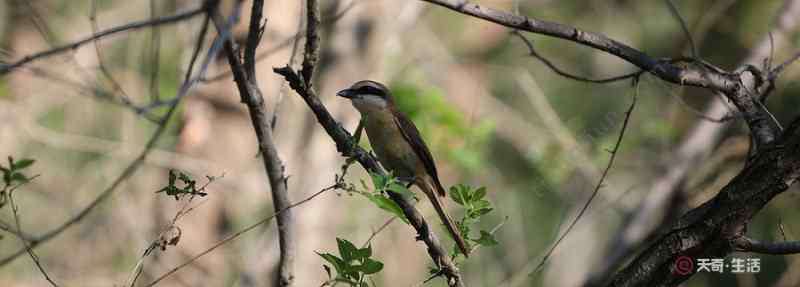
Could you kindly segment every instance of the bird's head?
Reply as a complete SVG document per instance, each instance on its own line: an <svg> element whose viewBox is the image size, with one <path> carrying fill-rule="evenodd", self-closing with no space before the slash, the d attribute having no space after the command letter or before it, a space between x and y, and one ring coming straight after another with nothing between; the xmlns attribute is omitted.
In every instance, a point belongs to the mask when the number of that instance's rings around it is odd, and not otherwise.
<svg viewBox="0 0 800 287"><path fill-rule="evenodd" d="M355 83L349 88L342 90L337 93L338 96L350 99L357 110L358 109L362 113L371 111L382 110L393 105L394 102L389 90L386 86L378 82L368 80L364 80Z"/></svg>

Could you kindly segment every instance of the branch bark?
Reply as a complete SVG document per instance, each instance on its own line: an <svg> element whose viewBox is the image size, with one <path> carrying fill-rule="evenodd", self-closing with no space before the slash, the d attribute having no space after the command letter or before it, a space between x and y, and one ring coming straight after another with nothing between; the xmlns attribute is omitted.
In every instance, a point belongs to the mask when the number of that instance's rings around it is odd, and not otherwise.
<svg viewBox="0 0 800 287"><path fill-rule="evenodd" d="M224 42L224 50L242 101L247 107L257 139L259 149L270 185L274 209L284 211L276 214L276 220L278 231L280 254L277 276L275 280L277 286L292 286L294 281L294 265L297 242L292 213L289 208L290 204L287 186L287 179L284 173L284 166L280 158L273 139L270 121L265 108L263 96L256 79L255 65L256 61L255 56L257 48L260 42L263 29L261 22L264 0L254 0L252 5L248 36L244 50L244 60L240 59L233 42L230 38ZM213 22L221 35L227 32L222 28L224 19L216 11L213 17Z"/></svg>
<svg viewBox="0 0 800 287"><path fill-rule="evenodd" d="M18 68L37 60L74 50L84 45L118 33L142 28L167 24L176 23L184 20L204 13L211 7L216 6L215 1L205 1L203 6L178 14L130 23L101 31L85 38L44 51L29 55L13 63L0 65L0 75L4 75Z"/></svg>
<svg viewBox="0 0 800 287"><path fill-rule="evenodd" d="M518 30L560 38L599 50L618 57L663 80L671 83L699 87L722 93L741 111L756 142L759 147L769 143L774 140L780 129L766 109L758 100L762 93L769 92L772 82L768 80L768 73L763 73L753 66L745 66L733 72L729 72L698 59L687 58L679 59L656 59L643 52L600 34L581 30L572 26L525 17L463 1L454 2L447 0L421 0L444 7L456 12L478 18ZM687 62L691 64L684 67L678 66L674 62Z"/></svg>
<svg viewBox="0 0 800 287"><path fill-rule="evenodd" d="M735 249L736 243L745 233L747 224L770 200L787 189L800 175L800 128L800 118L797 118L777 141L767 146L755 156L751 163L712 199L685 214L663 234L615 276L609 286L675 286L689 278L693 273L683 275L673 272L675 260L682 255L692 258L722 258Z"/></svg>
<svg viewBox="0 0 800 287"><path fill-rule="evenodd" d="M734 244L737 251L752 252L754 253L771 254L779 255L794 254L800 253L800 241L769 242L764 242L743 236L735 240Z"/></svg>
<svg viewBox="0 0 800 287"><path fill-rule="evenodd" d="M721 123L704 120L698 122L691 128L677 148L666 158L673 159L661 176L655 179L649 189L648 194L639 205L630 217L631 221L621 227L612 243L613 245L608 252L602 269L597 271L590 280L603 280L598 277L607 276L607 271L615 269L630 253L655 232L657 228L670 220L674 199L680 197L679 193L692 167L697 165L707 158L709 154L721 139L730 124L726 122ZM800 1L791 0L785 2L777 19L775 26L770 32L775 41L771 40L769 35L765 35L740 65L755 65L770 57L772 45L779 46L784 42L789 32L796 29L800 15ZM708 105L703 114L712 118L726 118L730 112L727 104L723 98L714 97Z"/></svg>
<svg viewBox="0 0 800 287"><path fill-rule="evenodd" d="M746 64L733 71L727 71L699 59L690 58L670 59L656 59L640 51L600 34L583 31L571 26L524 17L463 1L437 0L422 0L460 13L499 24L510 28L564 39L614 55L667 82L704 88L714 93L720 93L737 107L750 130L755 144L754 155L740 174L736 177L714 198L684 215L679 221L657 237L649 247L612 278L610 286L675 286L693 275L673 274L674 260L680 256L719 258L733 251L737 239L742 237L751 219L773 198L787 189L800 175L800 156L796 151L800 149L800 117L796 119L786 131L782 131L780 125L771 115L762 102L774 88L775 71L767 65L763 70L751 64ZM793 26L795 21L782 16L778 23L783 26ZM785 10L792 11L796 1L788 2ZM682 174L671 173L667 176L681 178ZM689 65L675 65L679 62L684 62Z"/></svg>
<svg viewBox="0 0 800 287"><path fill-rule="evenodd" d="M317 120L335 143L338 152L347 157L355 160L367 170L374 173L385 174L375 158L357 144L351 134L336 121L321 102L313 87L313 73L318 58L319 38L316 23L319 23L319 9L317 0L307 0L308 24L306 30L306 41L302 70L296 71L289 66L274 68L274 72L284 77L294 91L303 99L314 114ZM447 250L438 240L423 217L415 207L412 200L394 192L389 192L390 198L398 204L411 224L418 233L417 239L423 241L427 247L428 254L441 270L441 274L447 279L448 286L464 286L460 272L448 255Z"/></svg>

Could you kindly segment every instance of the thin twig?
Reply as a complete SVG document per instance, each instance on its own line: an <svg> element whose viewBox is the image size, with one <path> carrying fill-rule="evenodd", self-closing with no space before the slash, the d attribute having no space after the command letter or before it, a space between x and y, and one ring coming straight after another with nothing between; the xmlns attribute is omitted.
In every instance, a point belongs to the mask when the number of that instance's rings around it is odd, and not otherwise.
<svg viewBox="0 0 800 287"><path fill-rule="evenodd" d="M18 238L21 240L25 248L25 250L29 255L36 266L40 272L51 285L55 287L58 287L58 284L51 278L42 265L38 257L35 253L28 241L20 236ZM15 190L23 184L19 184L11 188L8 192L8 197L15 223L17 231L22 232L18 207L14 199L13 195ZM29 182L39 175L37 175L27 180L26 182Z"/></svg>
<svg viewBox="0 0 800 287"><path fill-rule="evenodd" d="M203 13L207 8L204 4L203 6L181 13L169 16L161 17L155 19L138 21L104 30L79 40L50 49L29 55L15 62L0 66L0 75L4 75L19 67L23 66L31 62L56 55L76 49L86 44L121 32L159 25L175 23Z"/></svg>
<svg viewBox="0 0 800 287"><path fill-rule="evenodd" d="M210 49L195 77L190 77L194 63L198 59L200 46L196 47L195 52L192 56L186 78L176 95L175 99L170 106L165 116L148 141L143 150L122 172L116 179L91 202L74 216L59 226L31 241L31 248L35 248L39 245L52 239L80 221L112 194L120 185L137 171L141 164L154 147L161 135L166 131L167 123L177 109L178 103L183 98L205 73L211 61L220 49L221 44L218 39ZM25 253L24 248L4 258L0 259L0 267L4 266ZM180 19L185 19L188 17L184 16ZM124 27L131 26L126 24Z"/></svg>
<svg viewBox="0 0 800 287"><path fill-rule="evenodd" d="M150 95L153 102L160 102L159 75L160 71L161 37L161 30L159 26L154 26L151 31L151 41L150 39L151 50L150 54L151 60L150 66L151 70L150 79ZM157 0L150 0L150 16L152 20L158 17L158 5L156 4Z"/></svg>
<svg viewBox="0 0 800 287"><path fill-rule="evenodd" d="M192 193L187 196L182 194L177 199L187 198L186 199L168 224L162 228L156 239L152 240L145 249L134 267L134 270L129 278L127 286L134 287L143 270L145 258L151 254L155 250L159 248L165 250L168 245L176 245L181 235L181 229L177 226L177 222L182 218L201 205L209 201L206 199L195 205L190 205L199 193ZM224 176L224 172L220 177L208 177L208 181L202 186L195 191L204 192L209 184L216 179ZM166 240L167 234L176 229L177 234Z"/></svg>
<svg viewBox="0 0 800 287"><path fill-rule="evenodd" d="M99 69L104 78L108 80L112 86L113 89L112 93L120 93L122 102L127 105L133 105L130 98L121 85L113 76L105 64L104 58L101 52L98 41L92 41L93 45L98 64ZM90 15L89 17L92 29L92 34L96 35L98 31L97 12L97 0L93 0L91 3Z"/></svg>
<svg viewBox="0 0 800 287"><path fill-rule="evenodd" d="M671 0L664 0L670 12L676 19L680 25L681 28L686 37L691 49L691 53L693 58L699 59L699 53L692 36L690 32L687 24L685 20L680 13L677 8Z"/></svg>
<svg viewBox="0 0 800 287"><path fill-rule="evenodd" d="M362 244L362 248L367 247L376 236L384 230L392 223L395 222L393 221L399 217L394 216L390 218L385 222L376 230L372 232L372 233L366 241Z"/></svg>
<svg viewBox="0 0 800 287"><path fill-rule="evenodd" d="M582 82L597 83L611 83L639 76L644 73L644 71L640 71L618 76L602 79L591 79L569 73L559 68L548 59L543 56L536 51L531 40L528 39L517 30L513 30L511 33L519 37L527 47L531 56L540 61L557 74L566 78Z"/></svg>
<svg viewBox="0 0 800 287"><path fill-rule="evenodd" d="M780 74L784 69L799 59L800 59L800 52L797 52L789 59L779 65L770 71L770 74L776 76Z"/></svg>
<svg viewBox="0 0 800 287"><path fill-rule="evenodd" d="M342 187L340 183L336 183L317 192L306 198L283 209L279 210L272 214L219 241L207 249L199 253L182 263L169 270L169 271L157 277L156 279L145 286L150 287L155 285L201 257L213 251L223 245L236 239L242 235L256 228L257 227L270 221L278 215L288 210L306 203L325 192Z"/></svg>
<svg viewBox="0 0 800 287"><path fill-rule="evenodd" d="M541 261L531 274L538 274L553 252L561 242L570 232L577 223L582 217L599 191L603 187L603 183L612 167L619 149L634 108L636 105L637 99L639 92L639 82L638 78L634 78L633 82L635 89L630 106L626 112L618 138L613 148L608 152L611 154L608 163L590 196L565 231L556 241L550 249L546 252Z"/></svg>
<svg viewBox="0 0 800 287"><path fill-rule="evenodd" d="M734 243L737 251L750 252L764 254L786 255L791 254L796 254L800 253L800 241L767 242L763 242L755 239L743 236L735 240Z"/></svg>

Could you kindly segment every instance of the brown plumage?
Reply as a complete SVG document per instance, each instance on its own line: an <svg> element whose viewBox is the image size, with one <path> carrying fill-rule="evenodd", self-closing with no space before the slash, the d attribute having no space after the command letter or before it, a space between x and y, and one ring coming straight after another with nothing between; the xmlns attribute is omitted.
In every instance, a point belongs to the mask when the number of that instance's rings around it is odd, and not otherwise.
<svg viewBox="0 0 800 287"><path fill-rule="evenodd" d="M468 256L469 249L453 221L445 211L442 198L446 198L446 192L440 182L433 157L415 125L408 117L395 108L393 99L388 89L382 84L372 81L361 81L354 84L350 88L339 92L337 95L351 99L354 105L364 117L364 127L374 152L383 166L393 172L395 176L402 178L413 178L413 184L420 188L428 198L462 253Z"/></svg>

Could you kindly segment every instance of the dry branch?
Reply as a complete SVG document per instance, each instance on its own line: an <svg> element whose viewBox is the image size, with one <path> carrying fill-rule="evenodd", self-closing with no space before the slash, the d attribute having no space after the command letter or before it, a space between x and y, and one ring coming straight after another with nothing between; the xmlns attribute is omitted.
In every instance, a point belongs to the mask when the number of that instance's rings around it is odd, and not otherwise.
<svg viewBox="0 0 800 287"><path fill-rule="evenodd" d="M787 189L800 175L800 137L800 117L796 119L787 130L783 130L761 101L774 89L776 75L769 65L762 70L752 65L745 65L733 71L727 71L699 59L690 58L676 59L656 59L640 51L600 34L585 31L563 24L538 20L485 7L465 1L423 0L449 9L453 11L499 24L513 29L560 38L602 51L618 57L667 82L704 88L713 93L719 93L736 106L751 132L755 145L754 155L741 173L737 176L714 198L687 213L676 223L655 239L651 245L612 278L610 286L676 286L693 274L681 275L672 273L675 258L679 256L689 256L693 258L720 258L734 250L734 242L744 236L746 227L755 215L773 198ZM686 62L687 65L676 66L674 62ZM786 5L793 6L798 1L788 1ZM782 16L778 23L789 22Z"/></svg>
<svg viewBox="0 0 800 287"><path fill-rule="evenodd" d="M284 210L276 216L278 231L280 254L276 284L278 286L292 286L294 279L294 264L297 241L291 212L288 208L291 204L288 196L287 179L284 173L284 168L273 139L270 121L265 108L263 96L256 79L255 56L263 31L262 21L263 0L255 0L252 5L248 36L244 50L244 60L240 59L231 39L227 39L224 43L225 53L242 101L247 107L257 139L259 149L270 185L274 208L274 210ZM216 12L212 20L220 33L225 33L222 17Z"/></svg>

